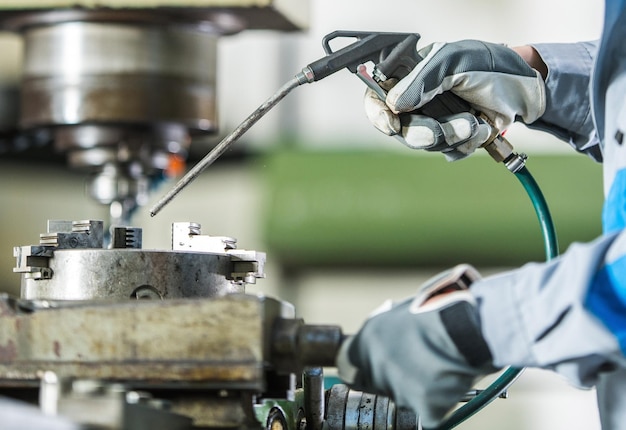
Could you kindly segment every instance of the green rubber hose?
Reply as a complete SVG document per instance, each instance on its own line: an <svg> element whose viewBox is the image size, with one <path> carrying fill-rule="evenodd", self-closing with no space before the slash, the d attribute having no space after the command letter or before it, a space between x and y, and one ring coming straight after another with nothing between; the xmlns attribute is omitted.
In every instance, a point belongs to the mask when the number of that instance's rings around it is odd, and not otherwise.
<svg viewBox="0 0 626 430"><path fill-rule="evenodd" d="M447 430L455 427L475 414L501 395L520 375L524 369L509 367L490 385L483 391L467 403L458 409L443 423L438 428L438 430ZM514 173L523 186L531 200L541 227L542 234L544 239L544 245L546 256L548 261L554 258L558 255L558 245L555 228L545 199L538 185L531 174L524 165L518 171Z"/></svg>
<svg viewBox="0 0 626 430"><path fill-rule="evenodd" d="M515 175L521 183L529 196L531 200L541 227L542 234L544 239L544 247L547 261L557 257L559 253L556 232L546 201L537 183L526 167L522 167Z"/></svg>

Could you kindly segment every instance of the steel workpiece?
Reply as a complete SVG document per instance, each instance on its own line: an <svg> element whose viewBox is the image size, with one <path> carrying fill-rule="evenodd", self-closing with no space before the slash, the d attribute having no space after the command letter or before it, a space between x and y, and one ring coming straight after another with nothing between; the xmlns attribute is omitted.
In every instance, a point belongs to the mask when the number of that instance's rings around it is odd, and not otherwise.
<svg viewBox="0 0 626 430"><path fill-rule="evenodd" d="M253 283L264 275L265 253L236 249L236 239L200 234L200 225L196 223L173 223L172 250L141 250L140 229L119 227L113 230L114 239L111 249L103 249L103 225L101 221L87 220L74 222L64 221L49 222L48 231L40 235L40 244L15 247L16 266L13 271L23 274L21 281L21 298L33 300L77 300L147 298L164 299L182 298L215 297L233 293L244 293L244 283Z"/></svg>

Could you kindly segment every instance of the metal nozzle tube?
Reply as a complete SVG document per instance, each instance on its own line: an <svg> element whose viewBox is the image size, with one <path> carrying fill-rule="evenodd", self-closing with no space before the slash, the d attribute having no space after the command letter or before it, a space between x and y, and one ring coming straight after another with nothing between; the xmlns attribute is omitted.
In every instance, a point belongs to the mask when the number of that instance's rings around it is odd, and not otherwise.
<svg viewBox="0 0 626 430"><path fill-rule="evenodd" d="M294 77L284 85L272 96L251 114L231 133L226 137L185 175L179 180L177 184L154 205L150 211L150 215L154 216L166 205L184 188L198 176L205 169L210 165L218 158L262 117L281 100L293 89L303 83L296 77Z"/></svg>

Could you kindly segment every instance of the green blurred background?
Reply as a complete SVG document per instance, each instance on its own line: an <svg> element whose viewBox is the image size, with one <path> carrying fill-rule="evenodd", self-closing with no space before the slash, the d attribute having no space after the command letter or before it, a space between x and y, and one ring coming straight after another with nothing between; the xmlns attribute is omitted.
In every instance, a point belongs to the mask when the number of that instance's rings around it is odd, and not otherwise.
<svg viewBox="0 0 626 430"><path fill-rule="evenodd" d="M363 266L374 267L419 267L446 266L464 262L480 266L513 266L528 261L545 259L542 234L531 201L515 176L487 156L477 156L449 164L440 156L424 156L409 152L359 151L310 152L293 150L264 155L258 162L261 175L267 183L263 231L271 256L290 268ZM552 155L531 156L527 165L543 192L552 213L557 229L560 249L564 250L571 242L589 240L599 235L602 195L600 166L583 156Z"/></svg>
<svg viewBox="0 0 626 430"><path fill-rule="evenodd" d="M365 271L422 270L435 271L461 262L488 268L514 267L529 261L545 260L543 239L537 218L528 195L515 176L482 152L464 160L448 163L438 154L425 154L412 151L353 150L313 151L286 145L283 150L273 150L239 159L221 161L205 173L157 217L151 218L142 210L136 217L136 225L144 228L144 248L169 248L169 228L173 221L196 221L202 223L204 234L229 235L239 238L239 247L267 251L269 263L276 266L281 274L320 270ZM44 232L47 219L107 219L106 209L90 201L84 194L84 175L67 171L63 166L0 160L0 175L4 176L4 185L0 190L0 212L1 270L7 275L13 268L12 247L38 242L39 233ZM533 154L526 164L543 192L553 215L561 252L575 241L587 241L599 236L602 199L601 166L584 156L571 154ZM0 278L0 289L19 294L19 277L13 275Z"/></svg>

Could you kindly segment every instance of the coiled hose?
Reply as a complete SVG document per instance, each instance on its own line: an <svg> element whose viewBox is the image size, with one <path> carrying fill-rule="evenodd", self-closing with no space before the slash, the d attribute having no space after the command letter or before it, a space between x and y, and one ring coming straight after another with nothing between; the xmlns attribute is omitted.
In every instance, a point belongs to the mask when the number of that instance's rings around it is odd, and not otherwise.
<svg viewBox="0 0 626 430"><path fill-rule="evenodd" d="M438 428L438 430L447 430L455 427L475 414L501 395L513 383L517 380L524 368L517 368L509 367L488 387L467 403L458 409L443 423ZM555 228L546 202L544 196L534 178L526 167L524 165L514 173L523 186L531 200L540 224L541 229L544 240L544 245L546 256L548 261L554 258L558 255L558 245Z"/></svg>

